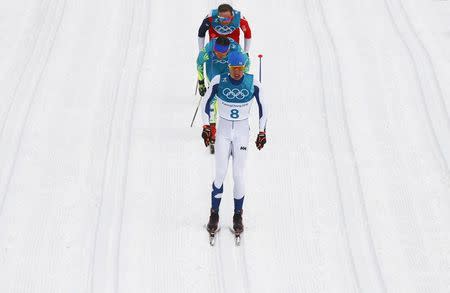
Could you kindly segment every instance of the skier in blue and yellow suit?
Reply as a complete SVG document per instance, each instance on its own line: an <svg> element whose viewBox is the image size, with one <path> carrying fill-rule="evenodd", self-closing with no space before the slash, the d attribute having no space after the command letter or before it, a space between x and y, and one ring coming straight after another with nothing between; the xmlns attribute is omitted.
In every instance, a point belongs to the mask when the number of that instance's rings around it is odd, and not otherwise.
<svg viewBox="0 0 450 293"><path fill-rule="evenodd" d="M198 82L200 95L204 96L206 89L204 73L205 69L203 64L206 64L206 76L209 83L215 76L228 72L228 57L229 53L236 51L243 53L241 46L232 39L224 37L220 37L211 40L199 53L197 60ZM211 129L211 143L214 144L216 130L215 126L217 115L217 100L215 99L211 105L211 113L210 117ZM249 62L247 54L243 54L247 65L244 72L248 72L249 68Z"/></svg>

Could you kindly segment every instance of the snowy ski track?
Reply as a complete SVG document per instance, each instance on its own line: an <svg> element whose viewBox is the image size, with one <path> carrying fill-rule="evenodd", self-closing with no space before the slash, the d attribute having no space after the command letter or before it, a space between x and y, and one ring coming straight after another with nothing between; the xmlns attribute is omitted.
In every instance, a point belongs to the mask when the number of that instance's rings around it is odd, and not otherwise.
<svg viewBox="0 0 450 293"><path fill-rule="evenodd" d="M23 133L36 93L38 87L46 68L61 22L64 13L65 1L50 1L45 5L47 9L44 17L39 17L45 20L43 24L38 25L39 27L30 55L15 87L11 98L4 114L3 122L0 133L2 140L7 139L10 145L6 152L2 152L2 172L0 214L1 215L8 191L12 174L18 157L20 153L20 147ZM10 112L15 111L16 115L11 117Z"/></svg>
<svg viewBox="0 0 450 293"><path fill-rule="evenodd" d="M199 97L194 97L197 31L203 16L223 1L101 0L21 0L0 2L0 273L0 292L79 293L162 292L273 293L450 293L450 17L450 2L430 0L346 0L226 1L242 12L252 26L251 71L258 76L258 53L263 53L263 84L269 111L268 142L262 151L256 150L257 118L256 105L252 111L244 217L245 231L237 248L230 230L233 207L231 174L226 178L220 214L221 229L212 248L204 227L208 219L214 162L200 139L201 120L199 114L193 128L188 127Z"/></svg>
<svg viewBox="0 0 450 293"><path fill-rule="evenodd" d="M354 270L357 292L366 292L372 290L376 292L385 292L386 290L383 283L374 251L370 227L368 222L366 209L362 194L361 181L349 129L341 79L341 70L334 42L324 15L321 0L306 1L306 10L314 36L316 48L320 61L320 81L322 85L321 95L324 100L324 116L327 120L326 122L332 159L338 183L339 206L344 217L343 222L344 232L349 246L352 268ZM358 243L358 234L367 235L362 239L364 243ZM342 178L339 174L345 174L346 178ZM339 137L334 135L339 133Z"/></svg>

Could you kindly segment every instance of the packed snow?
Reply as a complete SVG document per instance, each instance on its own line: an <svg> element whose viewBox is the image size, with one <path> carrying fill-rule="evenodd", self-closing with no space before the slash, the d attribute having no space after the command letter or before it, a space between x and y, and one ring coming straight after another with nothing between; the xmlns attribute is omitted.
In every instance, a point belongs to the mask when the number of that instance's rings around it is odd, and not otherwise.
<svg viewBox="0 0 450 293"><path fill-rule="evenodd" d="M262 54L263 85L269 112L266 147L258 152L254 143L258 129L256 106L252 111L244 217L245 230L239 247L227 228L232 224L233 202L231 173L226 180L220 215L221 230L214 246L210 246L204 226L208 219L215 159L202 144L200 116L189 128L199 97L194 95L196 78L197 32L203 18L222 1L106 0L6 0L0 2L0 293L113 293L181 293L266 293L450 293L450 0L336 0L228 1L246 17L252 29L251 70L258 77L258 54Z"/></svg>

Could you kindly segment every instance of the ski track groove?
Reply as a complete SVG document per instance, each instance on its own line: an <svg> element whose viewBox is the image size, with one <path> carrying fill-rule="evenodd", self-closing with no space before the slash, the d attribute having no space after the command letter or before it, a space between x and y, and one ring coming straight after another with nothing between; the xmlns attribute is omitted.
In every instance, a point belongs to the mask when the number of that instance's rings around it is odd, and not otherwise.
<svg viewBox="0 0 450 293"><path fill-rule="evenodd" d="M43 14L42 20L39 25L39 28L35 34L35 36L33 39L33 43L32 47L23 67L19 76L18 82L14 88L13 94L11 95L10 102L7 107L7 109L2 120L3 120L2 126L0 130L0 140L2 140L5 127L13 105L19 88L22 83L23 77L25 73L31 62L33 56L36 49L36 45L42 32L42 29L45 24L45 19L46 19L50 9L49 8L51 0L45 2L46 5L41 6L46 7Z"/></svg>
<svg viewBox="0 0 450 293"><path fill-rule="evenodd" d="M20 152L20 148L22 140L24 133L25 127L27 123L31 109L34 103L36 94L47 67L49 58L52 52L55 42L57 36L63 19L66 5L67 1L64 0L60 9L61 10L60 14L56 18L56 26L48 38L50 39L50 44L48 49L44 58L44 62L38 76L36 83L33 88L31 95L28 100L29 102L25 112L25 116L23 117L19 132L19 135L15 152L14 152L12 161L10 169L8 173L5 185L0 204L0 218L3 213L5 203L9 189L13 173L15 169L18 156ZM58 1L56 1L56 11L60 6ZM35 49L37 41L34 45L33 50ZM5 118L4 128L7 120ZM42 26L39 33L39 36L42 30ZM14 103L12 101L11 105ZM4 130L2 127L2 132ZM26 66L24 70L26 70Z"/></svg>
<svg viewBox="0 0 450 293"><path fill-rule="evenodd" d="M112 281L112 292L118 292L119 288L119 274L120 270L119 266L122 228L126 188L127 187L132 125L136 102L137 90L142 70L147 47L147 42L150 19L148 15L142 18L146 20L143 25L137 25L136 17L137 7L137 0L133 2L131 19L127 34L127 41L125 51L121 62L118 80L114 95L114 103L109 124L106 151L106 156L103 169L103 175L102 188L95 231L94 249L91 258L90 276L91 280L90 291L98 293L97 287L102 288L101 284L108 283L105 281ZM113 247L111 249L114 256L114 268L110 271L109 280L103 279L97 280L97 276L102 275L100 269L105 269L105 266L98 267L97 254L99 250L99 229L102 219L105 197L106 187L114 182L120 182L120 204L112 215L118 220L115 232L116 243L112 243ZM130 48L134 29L138 30L137 35L138 41L143 41L143 46L136 59L137 69L136 74L133 84L131 95L125 92L126 105L121 109L130 109L124 118L126 124L125 142L124 150L115 156L111 155L112 151L112 139L114 130L113 126L118 118L117 110L121 87L125 85L123 81L127 72L127 64L130 54ZM123 156L124 161L123 166L123 170L115 177L108 180L108 170L114 167L114 162L121 160L116 160L118 156ZM140 1L144 5L143 10L147 15L149 10L146 4L149 1ZM107 260L103 259L101 264L105 264ZM100 292L110 292L107 289ZM122 124L120 124L116 127L121 128ZM118 200L114 197L111 201ZM133 59L131 64L135 64Z"/></svg>
<svg viewBox="0 0 450 293"><path fill-rule="evenodd" d="M219 288L220 288L222 293L227 293L226 286L225 287L226 282L225 277L223 266L223 261L222 257L223 251L221 243L220 238L222 238L220 234L224 232L225 231L219 231L216 236L217 238L216 240L219 252L220 253L216 253L215 262L216 273L218 274ZM222 226L221 230L224 228Z"/></svg>
<svg viewBox="0 0 450 293"><path fill-rule="evenodd" d="M337 56L337 49L323 10L323 6L321 0L306 0L318 11L319 17L318 21L321 25L323 31L325 43L329 44L327 50L328 55L333 59L333 71L335 72L337 96L340 105L337 111L341 113L345 140L349 150L352 163L351 169L356 183L355 189L358 196L358 202L362 216L362 220L368 248L371 254L372 271L378 284L378 289L371 288L377 290L373 292L388 292L383 277L375 250L374 242L368 218L367 209L362 192L362 185L353 142L351 136L348 120L348 116L344 100L345 98L342 86L342 77L339 59ZM349 220L345 214L345 206L343 198L343 187L341 181L342 179L339 170L345 167L337 162L335 153L336 143L334 145L332 138L329 117L329 108L327 100L323 73L325 68L323 62L318 40L319 38L312 28L314 27L312 20L311 11L305 3L307 13L309 22L309 26L313 32L313 37L318 54L318 60L320 64L320 72L322 88L322 94L328 138L333 162L333 167L335 171L338 189L339 204L341 212L343 226L347 241L348 249L354 274L358 292L364 292L363 288L371 285L363 286L362 281L358 273L359 269L356 264L355 260L355 256L350 245Z"/></svg>
<svg viewBox="0 0 450 293"><path fill-rule="evenodd" d="M91 292L95 293L94 289L96 282L94 277L99 274L95 270L96 266L95 265L96 262L95 259L97 251L99 228L101 220L102 208L104 203L105 191L105 187L107 183L107 171L109 163L109 154L111 151L111 143L113 131L113 126L116 115L115 116L118 99L120 86L122 82L123 77L131 39L131 33L134 22L135 0L133 3L132 16L132 20L128 30L127 37L127 41L124 54L121 62L118 80L117 79L116 86L114 96L113 107L111 110L111 117L109 122L108 133L108 137L106 147L106 155L103 168L103 173L102 188L100 200L98 209L97 222L95 230L94 245L94 250L91 259L92 259L90 271L91 279ZM117 284L115 278L114 288L114 292L117 292Z"/></svg>
<svg viewBox="0 0 450 293"><path fill-rule="evenodd" d="M145 61L148 40L150 21L150 4L146 5L146 4L151 2L147 0L143 0L143 11L146 11L147 13L144 18L146 21L143 26L143 39L143 46L142 51L139 55L138 65L135 83L134 86L131 98L131 106L128 124L127 139L126 164L125 165L123 191L124 198L123 200L122 211L120 215L120 223L118 229L118 243L116 263L116 276L119 276L119 262L120 258L121 238L123 222L123 212L125 205L125 199L126 187L128 183L128 171L130 154L131 136L132 128L133 124L133 120L136 104L137 91L143 67L144 59Z"/></svg>
<svg viewBox="0 0 450 293"><path fill-rule="evenodd" d="M239 263L241 264L241 267L243 279L243 283L244 287L243 288L245 293L249 293L251 292L250 287L251 289L248 272L248 267L246 258L246 254L245 235L243 234L240 240L240 247L236 247Z"/></svg>
<svg viewBox="0 0 450 293"><path fill-rule="evenodd" d="M345 217L344 212L342 196L342 189L339 182L338 173L338 169L337 165L331 137L330 132L330 125L327 113L327 108L325 98L324 80L323 71L324 65L321 57L320 48L317 37L314 32L313 27L312 18L310 12L306 3L307 0L303 0L304 11L305 11L308 20L307 24L308 30L312 36L314 46L317 57L316 57L319 64L319 72L321 88L320 94L322 99L321 107L323 112L324 121L327 135L328 148L330 152L330 157L332 161L332 166L335 176L336 185L338 188L338 200L340 211L340 222L344 231L345 238L346 242L346 247L348 258L350 261L355 282L358 292L361 292L361 287L359 279L357 275L357 271L350 245L350 239Z"/></svg>
<svg viewBox="0 0 450 293"><path fill-rule="evenodd" d="M429 128L433 138L434 145L438 152L440 158L436 160L441 163L448 177L450 173L449 164L449 159L445 154L441 142L438 137L436 128L434 125L432 117L436 116L430 114L430 107L425 96L430 97L436 96L432 93L426 93L425 88L425 82L421 77L419 70L426 71L427 66L431 74L431 85L438 98L438 102L441 110L443 111L446 129L446 133L450 133L450 120L443 96L442 92L431 57L424 44L417 34L400 0L396 0L399 10L399 18L405 20L407 30L416 41L417 45L415 50L420 51L427 64L420 67L413 51L414 45L407 41L407 37L401 30L399 23L395 19L392 7L392 1L388 0L384 0L385 6L394 29L407 51L414 69L414 75L419 88L421 100Z"/></svg>

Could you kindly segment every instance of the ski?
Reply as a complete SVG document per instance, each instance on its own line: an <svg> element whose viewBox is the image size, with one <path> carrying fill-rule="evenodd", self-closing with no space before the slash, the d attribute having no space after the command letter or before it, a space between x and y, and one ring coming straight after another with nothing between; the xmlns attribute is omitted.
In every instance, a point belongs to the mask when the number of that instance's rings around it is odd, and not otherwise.
<svg viewBox="0 0 450 293"><path fill-rule="evenodd" d="M237 232L231 227L229 227L230 231L235 237L235 244L236 246L240 246L241 240L241 236L242 232Z"/></svg>
<svg viewBox="0 0 450 293"><path fill-rule="evenodd" d="M210 144L210 154L214 154L215 152L215 148L214 144Z"/></svg>
<svg viewBox="0 0 450 293"><path fill-rule="evenodd" d="M212 233L210 233L209 240L210 246L214 246L215 244L215 233L210 234Z"/></svg>
<svg viewBox="0 0 450 293"><path fill-rule="evenodd" d="M220 227L217 228L217 230L212 232L207 229L207 225L205 225L205 227L209 235L209 242L210 246L214 246L215 245L216 237L219 231L220 231Z"/></svg>

